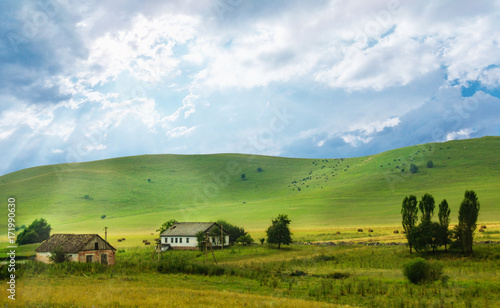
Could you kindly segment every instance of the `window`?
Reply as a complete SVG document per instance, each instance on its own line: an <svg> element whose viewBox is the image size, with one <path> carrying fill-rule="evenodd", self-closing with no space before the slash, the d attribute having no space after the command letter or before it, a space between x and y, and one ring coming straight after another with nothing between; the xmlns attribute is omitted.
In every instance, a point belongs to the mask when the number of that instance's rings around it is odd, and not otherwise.
<svg viewBox="0 0 500 308"><path fill-rule="evenodd" d="M93 261L93 256L91 255L86 255L86 263L92 263Z"/></svg>
<svg viewBox="0 0 500 308"><path fill-rule="evenodd" d="M171 238L171 243L174 243L174 238Z"/></svg>
<svg viewBox="0 0 500 308"><path fill-rule="evenodd" d="M186 238L186 243L190 244L189 243L189 238Z"/></svg>
<svg viewBox="0 0 500 308"><path fill-rule="evenodd" d="M108 260L107 256L109 255L106 254L101 254L101 264L105 264L106 265L108 264Z"/></svg>
<svg viewBox="0 0 500 308"><path fill-rule="evenodd" d="M95 245L95 250L98 250L99 248L98 242L95 242L95 243L94 247Z"/></svg>
<svg viewBox="0 0 500 308"><path fill-rule="evenodd" d="M179 238L179 243L182 243L182 238Z"/></svg>
<svg viewBox="0 0 500 308"><path fill-rule="evenodd" d="M178 238L175 238L175 243L178 243Z"/></svg>

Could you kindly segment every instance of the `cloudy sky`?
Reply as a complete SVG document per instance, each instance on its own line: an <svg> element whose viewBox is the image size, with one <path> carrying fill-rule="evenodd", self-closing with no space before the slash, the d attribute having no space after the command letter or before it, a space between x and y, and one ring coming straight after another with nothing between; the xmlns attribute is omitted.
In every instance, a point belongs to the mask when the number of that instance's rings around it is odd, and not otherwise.
<svg viewBox="0 0 500 308"><path fill-rule="evenodd" d="M131 155L168 153L187 154L235 152L293 157L324 158L362 156L413 144L500 134L500 1L487 0L465 1L399 1L395 0L323 1L206 0L202 1L91 1L44 0L40 1L1 1L0 9L0 174L38 165L85 161Z"/></svg>

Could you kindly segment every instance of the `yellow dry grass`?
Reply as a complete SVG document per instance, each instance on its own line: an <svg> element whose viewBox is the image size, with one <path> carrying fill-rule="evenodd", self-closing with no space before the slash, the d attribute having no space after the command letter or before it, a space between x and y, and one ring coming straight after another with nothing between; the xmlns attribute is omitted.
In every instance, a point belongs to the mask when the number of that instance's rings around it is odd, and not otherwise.
<svg viewBox="0 0 500 308"><path fill-rule="evenodd" d="M339 307L331 304L297 299L289 299L269 296L232 292L221 290L197 290L180 287L149 286L144 283L136 281L108 281L104 280L100 282L93 279L88 282L77 279L65 278L66 284L60 282L53 284L47 280L43 282L36 278L18 282L16 300L12 301L7 298L8 294L5 288L0 289L0 293L2 306L15 307L167 307L294 307Z"/></svg>

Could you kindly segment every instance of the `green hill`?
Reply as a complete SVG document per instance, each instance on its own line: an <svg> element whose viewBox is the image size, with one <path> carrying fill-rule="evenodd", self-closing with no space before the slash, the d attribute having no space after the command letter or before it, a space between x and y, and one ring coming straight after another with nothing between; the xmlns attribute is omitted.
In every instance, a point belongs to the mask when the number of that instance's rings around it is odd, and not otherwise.
<svg viewBox="0 0 500 308"><path fill-rule="evenodd" d="M100 232L105 225L116 231L127 233L153 232L163 221L173 218L182 221L208 221L222 218L251 230L264 230L269 224L271 218L281 213L288 214L295 229L314 229L344 227L400 225L400 204L405 195L415 194L419 197L426 192L433 194L438 203L446 197L451 207L453 223L458 215L458 207L466 189L475 189L481 201L480 222L500 222L500 159L500 136L482 138L421 145L398 149L367 157L343 159L300 159L234 154L202 155L150 155L127 157L82 163L45 166L22 170L0 177L0 192L5 204L1 209L2 217L7 217L7 197L14 196L17 201L17 225L28 224L35 218L46 217L55 232ZM409 173L411 163L420 168L417 173ZM433 168L425 167L429 159L435 164ZM243 181L241 174L247 175Z"/></svg>

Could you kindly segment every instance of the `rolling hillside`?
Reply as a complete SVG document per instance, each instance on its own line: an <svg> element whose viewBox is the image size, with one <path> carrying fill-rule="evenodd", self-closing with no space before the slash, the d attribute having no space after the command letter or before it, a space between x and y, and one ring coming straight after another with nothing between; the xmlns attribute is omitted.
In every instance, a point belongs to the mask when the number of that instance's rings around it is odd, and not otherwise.
<svg viewBox="0 0 500 308"><path fill-rule="evenodd" d="M132 233L153 232L166 219L206 221L222 218L251 230L264 230L269 224L271 218L281 213L289 214L294 229L314 229L343 227L400 225L400 204L405 195L415 194L419 197L426 192L433 194L438 203L446 197L452 209L452 223L456 221L459 204L466 189L475 189L481 201L480 222L500 222L500 158L500 136L483 138L422 145L398 149L367 157L343 159L299 159L233 154L205 155L145 155L74 164L53 165L26 169L0 177L0 194L5 202L10 195L17 199L17 225L28 224L35 218L44 217L51 223L54 232L100 232L105 225L116 232ZM409 171L411 163L419 166L419 171L412 175ZM1 215L7 217L7 207L3 205ZM433 161L434 168L425 167L429 159Z"/></svg>

